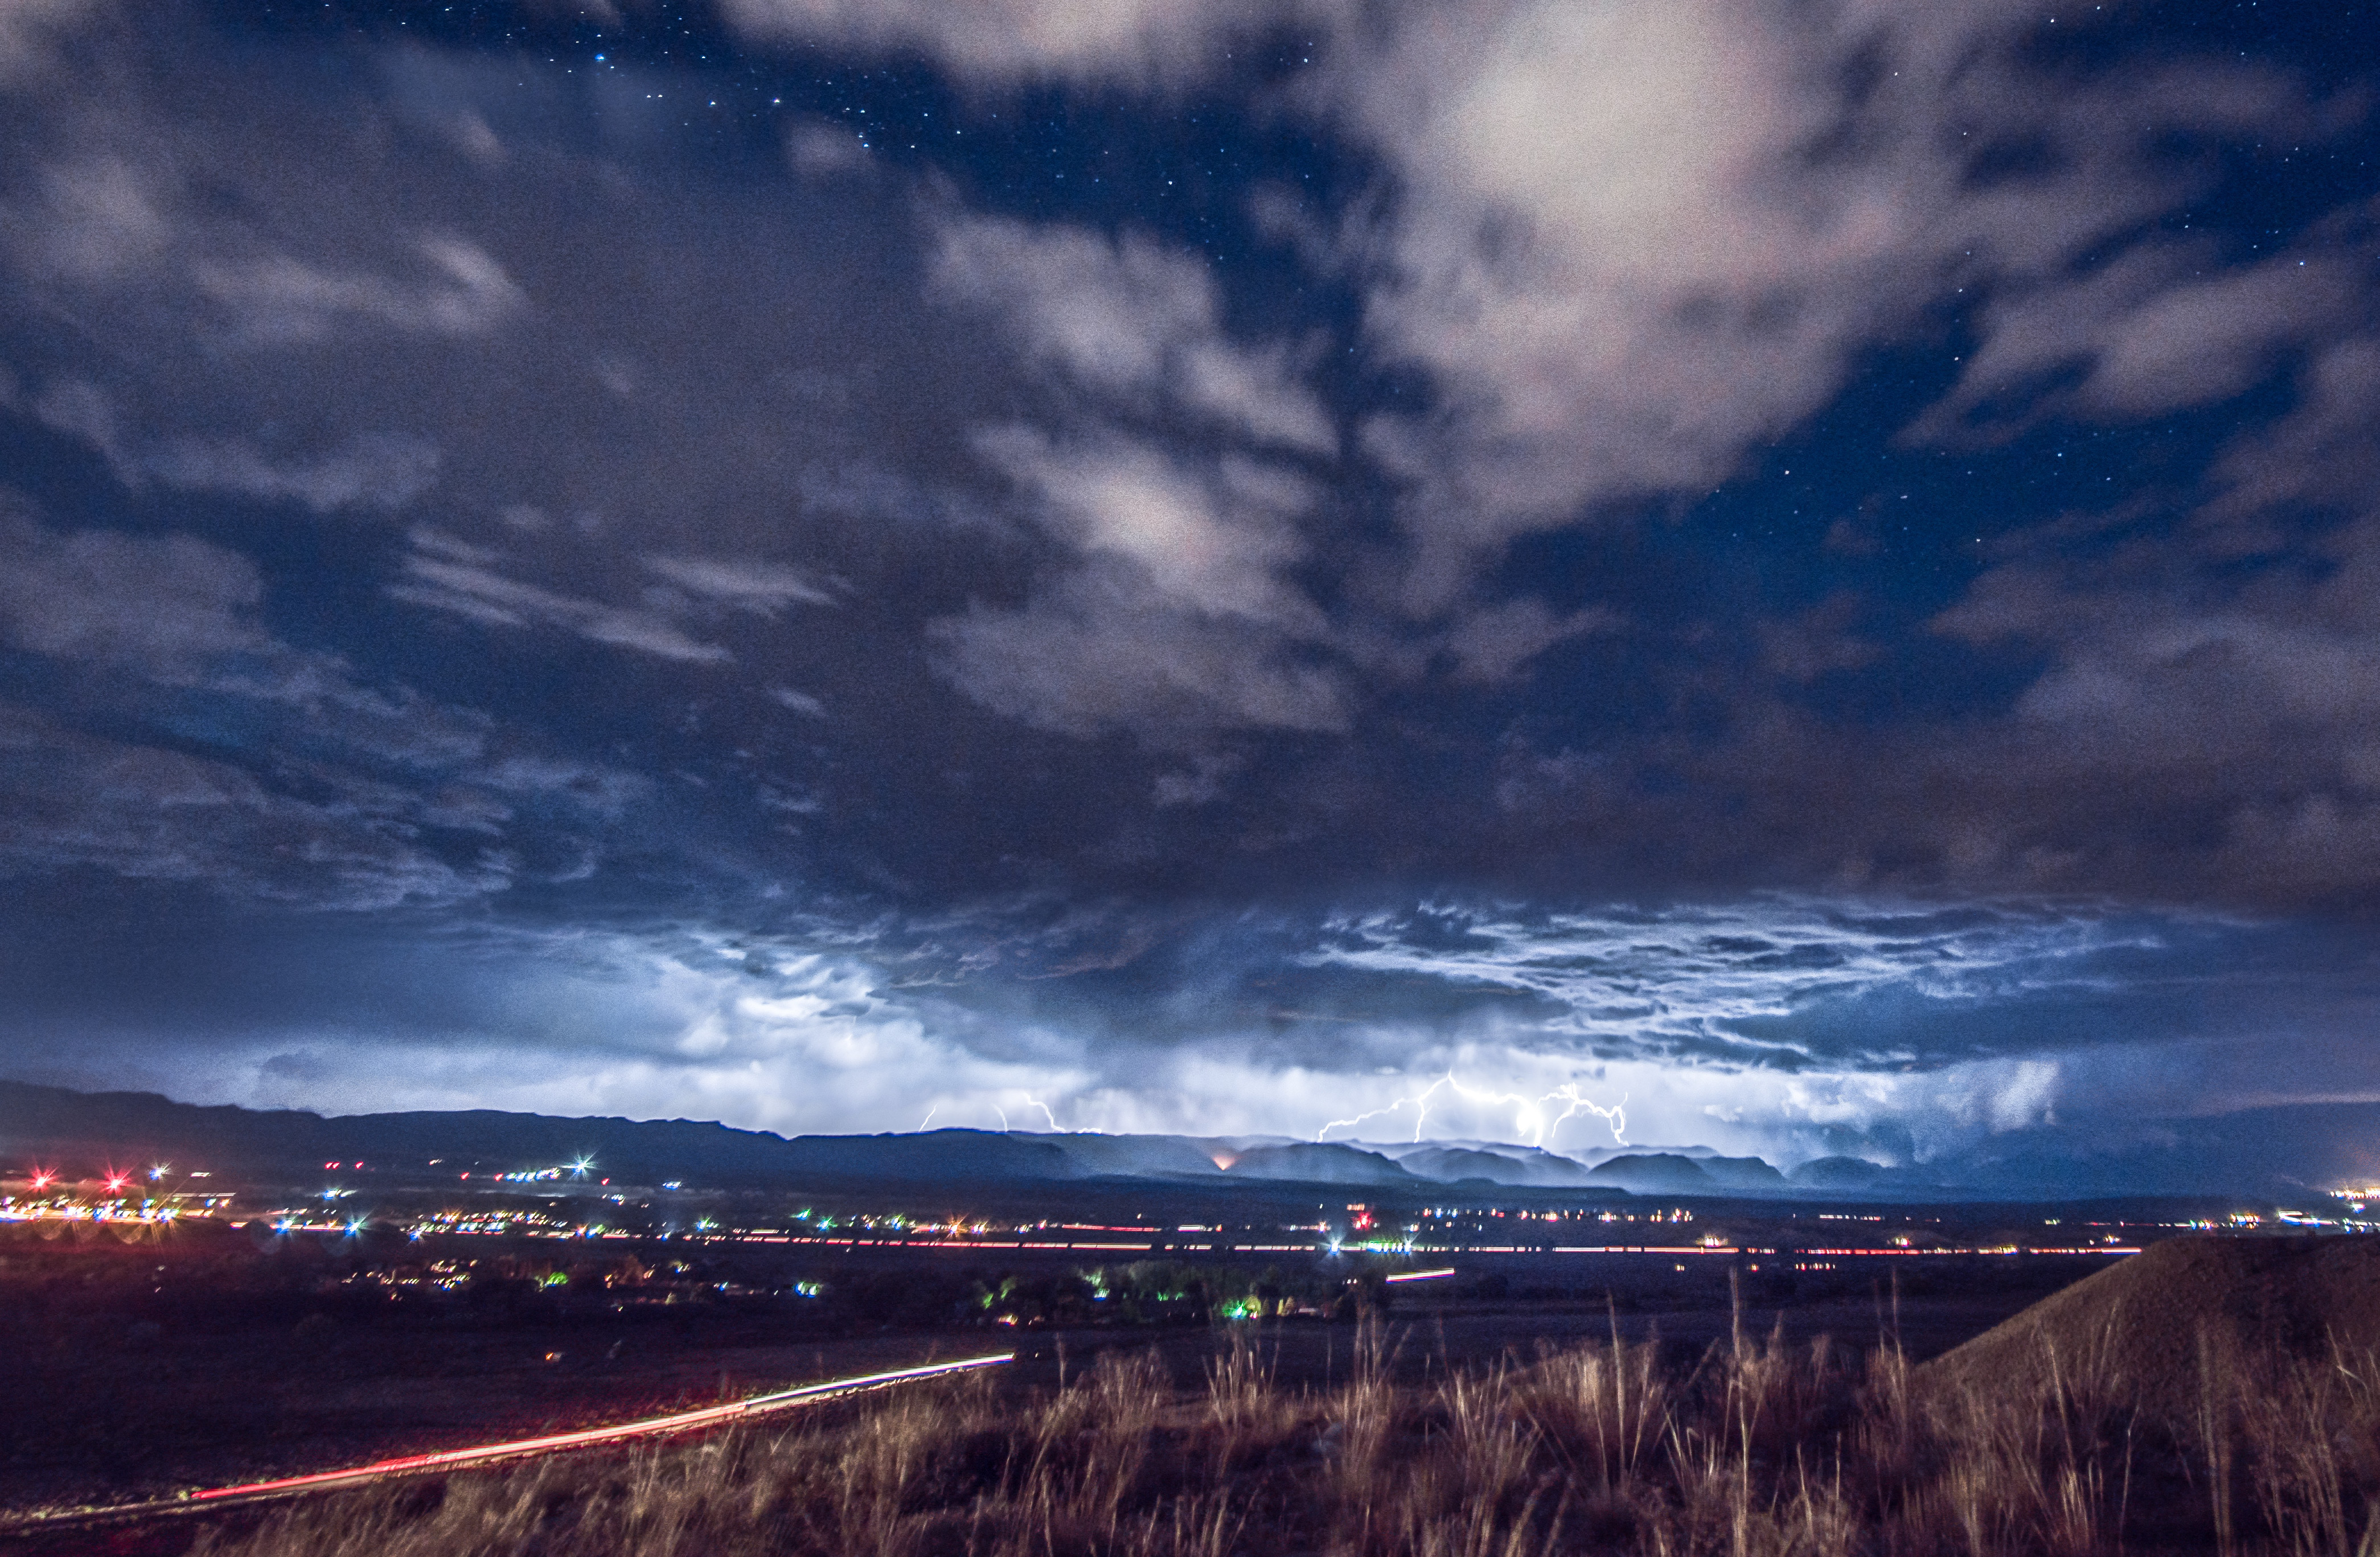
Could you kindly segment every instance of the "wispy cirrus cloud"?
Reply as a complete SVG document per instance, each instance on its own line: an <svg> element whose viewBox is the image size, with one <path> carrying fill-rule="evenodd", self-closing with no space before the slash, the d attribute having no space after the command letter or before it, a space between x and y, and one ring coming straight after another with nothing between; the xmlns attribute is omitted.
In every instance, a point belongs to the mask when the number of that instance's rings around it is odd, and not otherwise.
<svg viewBox="0 0 2380 1557"><path fill-rule="evenodd" d="M776 564L748 560L661 556L646 558L646 567L661 578L696 596L771 617L789 604L832 605L836 599L829 590L799 570Z"/></svg>
<svg viewBox="0 0 2380 1557"><path fill-rule="evenodd" d="M1229 42L1305 19L1327 20L1352 9L1341 0L1221 0L1187 7L1162 0L998 0L955 10L927 0L729 0L723 8L734 26L761 40L829 40L881 53L923 50L970 79L1001 82L1063 78L1165 81L1196 76L1218 62Z"/></svg>
<svg viewBox="0 0 2380 1557"><path fill-rule="evenodd" d="M416 435L363 432L343 437L327 448L270 452L252 437L179 436L145 440L128 429L115 400L91 381L69 377L48 384L32 403L33 413L45 426L83 439L130 486L158 485L179 491L225 493L273 501L294 501L318 514L352 509L397 510L434 484L442 460L436 445Z"/></svg>
<svg viewBox="0 0 2380 1557"><path fill-rule="evenodd" d="M953 214L941 222L931 275L934 290L961 305L990 310L1023 342L1034 361L1099 397L1104 414L1188 412L1254 444L1328 456L1339 443L1329 412L1299 372L1313 354L1284 341L1252 343L1232 340L1224 330L1219 285L1206 262L1133 233L1113 238L1084 228Z"/></svg>
<svg viewBox="0 0 2380 1557"><path fill-rule="evenodd" d="M1310 553L1305 533L1322 498L1310 468L1334 453L1335 431L1287 345L1245 346L1225 333L1218 286L1202 261L1140 237L954 216L940 224L931 286L954 308L988 316L1017 341L1050 394L1039 421L979 426L971 438L977 456L1008 480L1041 532L1068 557L1017 607L980 603L929 626L949 680L986 707L1077 736L1121 726L1165 748L1234 729L1340 730L1348 719L1343 678L1332 663L1331 624L1289 572Z"/></svg>
<svg viewBox="0 0 2380 1557"><path fill-rule="evenodd" d="M408 557L403 580L389 585L386 593L394 600L457 616L483 626L519 628L537 626L559 627L589 640L683 663L717 663L734 658L725 647L695 639L659 614L574 597L505 576L475 559L460 561L431 547Z"/></svg>
<svg viewBox="0 0 2380 1557"><path fill-rule="evenodd" d="M232 337L241 345L285 345L322 340L341 328L361 326L439 335L477 335L490 330L526 305L526 293L494 257L469 239L447 234L419 237L413 244L419 275L399 279L377 272L336 269L284 253L199 260L191 269L196 292L224 310Z"/></svg>

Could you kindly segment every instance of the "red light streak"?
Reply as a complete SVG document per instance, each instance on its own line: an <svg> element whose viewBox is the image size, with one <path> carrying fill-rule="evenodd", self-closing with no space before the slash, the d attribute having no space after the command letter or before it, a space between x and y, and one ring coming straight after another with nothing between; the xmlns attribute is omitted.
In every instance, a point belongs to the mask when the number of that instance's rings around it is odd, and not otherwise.
<svg viewBox="0 0 2380 1557"><path fill-rule="evenodd" d="M570 1449L704 1429L846 1395L918 1380L1006 1364L1015 1356L1014 1353L985 1356L802 1386L705 1408L614 1425L490 1444L397 1457L355 1467L193 1491L185 1497L55 1514L0 1520L0 1531L59 1528L281 1497L396 1477L455 1470Z"/></svg>
<svg viewBox="0 0 2380 1557"><path fill-rule="evenodd" d="M190 1502L255 1496L436 1469L447 1469L571 1448L650 1436L669 1435L759 1416L832 1397L920 1379L1007 1363L1014 1359L1012 1352L814 1384L684 1413L530 1439L400 1457L357 1467L192 1492Z"/></svg>

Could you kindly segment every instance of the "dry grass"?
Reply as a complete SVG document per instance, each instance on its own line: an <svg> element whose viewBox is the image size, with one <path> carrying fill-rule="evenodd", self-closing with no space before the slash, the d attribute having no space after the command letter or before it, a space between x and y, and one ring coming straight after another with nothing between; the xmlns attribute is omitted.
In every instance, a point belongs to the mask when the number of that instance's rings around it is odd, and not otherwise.
<svg viewBox="0 0 2380 1557"><path fill-rule="evenodd" d="M2255 1356L2178 1337L2174 1366L2195 1370L2196 1407L2181 1421L2147 1415L2108 1346L2069 1344L1995 1383L1934 1386L1890 1346L1864 1357L1740 1333L1702 1357L1667 1366L1654 1344L1611 1341L1414 1385L1394 1382L1376 1332L1366 1335L1350 1381L1323 1393L1281 1387L1257 1348L1237 1345L1210 1368L1203 1389L1178 1395L1149 1356L1111 1355L1059 1389L1017 1402L981 1376L821 1411L791 1425L606 1459L584 1458L298 1505L242 1540L201 1545L218 1557L459 1557L530 1552L541 1557L719 1557L768 1552L884 1557L1412 1555L1415 1557L1536 1557L1558 1552L1725 1553L1728 1557L2212 1551L2377 1557L2371 1499L2380 1489L2380 1357L2335 1346L2323 1356Z"/></svg>

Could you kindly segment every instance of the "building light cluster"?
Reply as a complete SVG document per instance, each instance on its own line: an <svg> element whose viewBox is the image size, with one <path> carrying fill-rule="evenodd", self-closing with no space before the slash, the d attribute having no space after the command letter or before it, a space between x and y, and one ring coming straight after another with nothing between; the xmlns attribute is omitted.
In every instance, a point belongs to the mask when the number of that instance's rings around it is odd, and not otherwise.
<svg viewBox="0 0 2380 1557"><path fill-rule="evenodd" d="M405 1230L410 1237L418 1238L430 1235L557 1235L573 1230L571 1223L544 1210L486 1207L465 1210L450 1209L429 1213L406 1223Z"/></svg>
<svg viewBox="0 0 2380 1557"><path fill-rule="evenodd" d="M70 1180L55 1170L35 1168L20 1177L0 1183L0 1222L155 1227L180 1222L216 1219L228 1211L236 1197L229 1191L167 1189L161 1185L174 1171L163 1163L140 1174L112 1170L99 1178ZM136 1176L145 1182L144 1189L133 1188Z"/></svg>

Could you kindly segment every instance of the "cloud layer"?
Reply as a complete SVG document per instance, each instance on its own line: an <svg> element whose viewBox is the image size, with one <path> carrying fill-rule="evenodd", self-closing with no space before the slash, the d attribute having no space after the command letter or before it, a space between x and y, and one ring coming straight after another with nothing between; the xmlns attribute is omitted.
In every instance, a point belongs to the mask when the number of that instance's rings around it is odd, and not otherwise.
<svg viewBox="0 0 2380 1557"><path fill-rule="evenodd" d="M43 974L0 1053L21 1073L74 1021L161 1078L186 1062L214 1094L326 1101L370 1091L383 1047L421 1056L406 1097L705 1113L798 1129L996 1120L1308 1135L1351 1113L1459 1136L1527 1137L1522 1102L1624 1096L1635 1137L1944 1160L2005 1136L2359 1093L2372 972L2353 948L2380 876L2380 278L2371 78L2324 17L2210 33L2153 6L2075 17L2034 3L1173 5L731 3L711 20L523 8L498 37L427 10L332 6L318 23L53 3L0 21L0 870L23 913L152 959L166 922L219 937L225 1019L170 1033L166 1001ZM297 935L382 982L377 1004L289 994L255 942ZM543 993L587 1011L618 1011L551 1034L518 1015ZM410 1015L407 980L468 991Z"/></svg>

